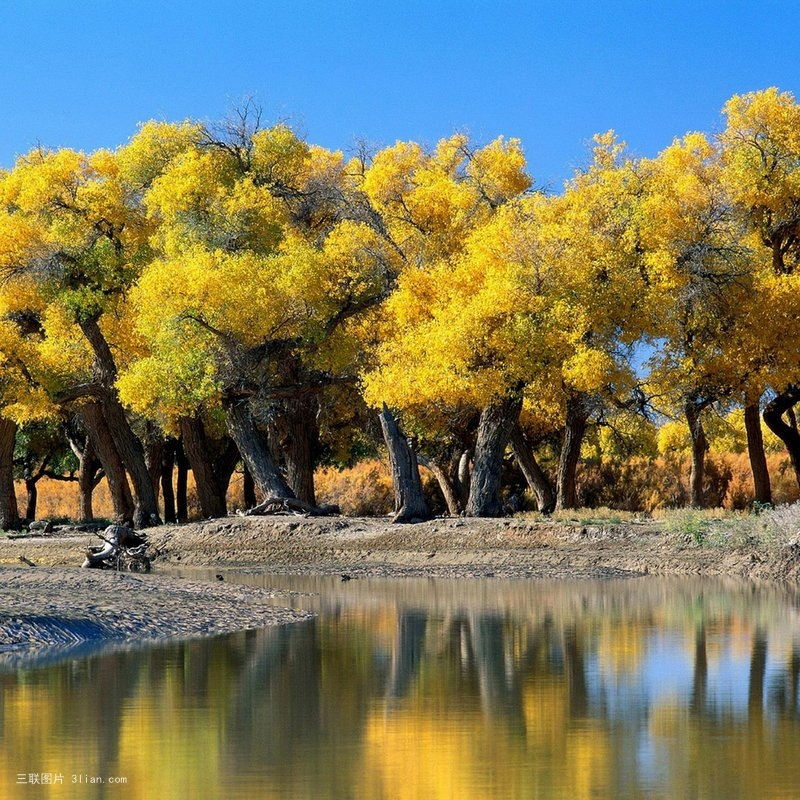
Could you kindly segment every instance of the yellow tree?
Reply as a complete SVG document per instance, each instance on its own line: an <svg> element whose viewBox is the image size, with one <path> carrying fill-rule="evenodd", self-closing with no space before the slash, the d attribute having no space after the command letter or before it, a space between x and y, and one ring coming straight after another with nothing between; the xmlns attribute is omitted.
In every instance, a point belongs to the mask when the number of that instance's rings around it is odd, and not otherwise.
<svg viewBox="0 0 800 800"><path fill-rule="evenodd" d="M114 446L133 482L136 494L135 524L144 526L158 519L158 509L141 442L135 437L115 390L117 362L104 329L104 316L109 308L116 308L126 288L134 281L143 261L149 256L147 223L138 205L137 191L124 180L115 156L103 150L88 156L68 149L55 152L37 150L20 159L13 170L4 176L0 185L1 222L0 229L0 268L6 281L34 280L49 303L59 308L82 335L91 350L94 359L92 381L81 387L72 387L71 399L93 397L101 406Z"/></svg>
<svg viewBox="0 0 800 800"><path fill-rule="evenodd" d="M595 136L592 164L566 184L564 193L550 203L541 225L543 261L553 276L553 323L562 333L558 363L560 373L555 384L562 415L563 434L556 480L557 508L574 508L578 503L576 473L584 434L591 417L600 417L606 404L630 406L636 402L634 371L631 362L636 345L651 332L651 320L647 312L652 291L643 260L638 228L639 205L642 194L642 178L637 163L625 157L625 147L611 131Z"/></svg>
<svg viewBox="0 0 800 800"><path fill-rule="evenodd" d="M466 506L474 513L499 514L499 462L522 402L521 394L498 363L495 373L486 372L482 386L472 385L460 371L478 370L482 349L478 342L510 311L505 282L495 294L504 304L491 311L492 291L481 263L480 237L496 243L501 229L510 224L504 217L505 206L531 186L519 142L499 139L483 148L472 149L464 136L455 136L442 141L431 154L414 143L400 143L377 154L364 176L362 188L380 217L384 233L401 255L398 287L387 306L381 329L380 366L365 377L369 401L378 408L383 403L406 410L415 409L418 424L427 416L425 427L446 428L466 410L484 408L478 427L472 492ZM462 344L458 352L448 352L447 342ZM451 505L456 502L445 480L445 491ZM429 405L439 410L433 414L424 412ZM462 306L474 291L469 309Z"/></svg>
<svg viewBox="0 0 800 800"><path fill-rule="evenodd" d="M119 383L124 399L139 410L185 418L201 408L221 407L230 433L266 497L297 496L313 505L313 442L320 391L338 382L352 380L381 327L367 321L392 288L397 275L411 264L425 263L435 250L447 252L458 245L463 232L499 203L509 188L528 183L513 170L519 161L517 144L500 142L472 153L463 137L453 137L428 156L414 145L398 145L373 157L345 161L341 155L308 145L282 124L263 130L250 128L245 117L230 129L206 132L201 142L176 158L145 194L149 214L158 227L155 243L160 256L148 266L133 299L139 310L139 325L152 353L132 366ZM271 454L282 456L288 487ZM273 434L272 454L264 441L263 431Z"/></svg>
<svg viewBox="0 0 800 800"><path fill-rule="evenodd" d="M523 407L543 419L560 420L564 433L558 484L560 505L570 507L576 503L575 472L580 445L594 398L609 392L622 392L632 382L626 359L630 347L641 334L641 327L626 325L632 308L644 306L635 242L629 230L639 180L630 165L617 164L621 150L611 136L600 137L593 166L569 184L563 197L549 199L535 194L500 206L466 237L463 251L440 259L433 265L406 269L387 307L389 317L384 341L379 350L380 366L365 376L368 400L376 404L381 398L422 418L429 407L453 410L471 408L480 412L473 475L466 512L473 515L500 515L499 479L501 458Z"/></svg>
<svg viewBox="0 0 800 800"><path fill-rule="evenodd" d="M223 131L205 131L200 141L175 157L144 195L150 219L157 226L153 242L159 256L147 266L132 299L138 310L138 327L151 351L122 375L119 385L126 402L144 413L177 421L182 431L203 412L218 410L250 471L266 498L294 498L314 505L313 460L320 392L335 381L347 379L347 365L358 356L351 321L382 300L391 274L390 245L369 218L368 205L355 189L343 156L306 144L284 125L258 130L243 115L238 124ZM281 472L275 458L283 459L286 477Z"/></svg>
<svg viewBox="0 0 800 800"><path fill-rule="evenodd" d="M641 164L646 178L646 192L641 204L641 239L652 287L657 289L651 296L658 345L650 361L649 391L667 404L666 410L684 415L692 441L690 491L692 506L703 506L704 467L708 443L703 424L703 412L723 399L744 394L744 378L734 356L734 343L742 315L752 294L752 254L744 242L741 227L722 183L718 149L703 134L689 134L663 151L657 159Z"/></svg>
<svg viewBox="0 0 800 800"><path fill-rule="evenodd" d="M724 168L723 177L734 206L750 233L749 242L761 267L757 273L749 335L744 338L743 358L752 374L776 393L764 410L764 421L785 444L800 482L800 439L793 409L800 398L800 360L794 332L799 310L796 303L798 285L797 268L800 257L800 108L792 94L772 88L764 91L735 96L725 105L727 125L720 138Z"/></svg>

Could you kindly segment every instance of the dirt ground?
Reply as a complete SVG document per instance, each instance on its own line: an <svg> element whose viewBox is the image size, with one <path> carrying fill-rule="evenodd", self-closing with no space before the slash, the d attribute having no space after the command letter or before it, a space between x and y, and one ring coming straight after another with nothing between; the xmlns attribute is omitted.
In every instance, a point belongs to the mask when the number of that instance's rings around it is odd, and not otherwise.
<svg viewBox="0 0 800 800"><path fill-rule="evenodd" d="M78 569L87 546L99 543L96 534L61 528L50 534L0 539L0 652L102 637L129 639L206 635L297 620L303 615L279 609L271 593L218 581L207 583L187 581L175 576L175 567L232 568L364 576L591 578L678 574L736 577L749 580L796 583L800 575L800 544L782 546L698 544L690 537L667 531L657 522L589 525L509 519L440 519L413 525L392 525L388 520L361 518L244 517L232 516L184 525L166 525L148 531L154 557L154 571L148 576ZM70 627L54 620L73 620ZM37 566L24 566L23 559Z"/></svg>
<svg viewBox="0 0 800 800"><path fill-rule="evenodd" d="M605 575L680 574L724 575L764 580L795 581L800 575L800 545L778 546L697 544L689 537L667 531L657 522L588 525L518 519L439 519L412 525L392 525L387 519L335 517L311 518L288 516L251 517L233 516L183 525L166 525L147 531L156 557L153 564L156 574L178 566L230 567L377 575L486 576L505 577L601 577ZM40 566L78 566L88 545L100 542L95 534L67 530L26 538L0 538L0 564L18 564L22 556Z"/></svg>

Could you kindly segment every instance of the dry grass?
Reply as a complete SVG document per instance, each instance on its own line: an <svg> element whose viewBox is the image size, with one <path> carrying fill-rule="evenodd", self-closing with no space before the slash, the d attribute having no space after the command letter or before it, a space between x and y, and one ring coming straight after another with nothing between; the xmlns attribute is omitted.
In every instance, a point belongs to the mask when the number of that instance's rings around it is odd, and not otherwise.
<svg viewBox="0 0 800 800"><path fill-rule="evenodd" d="M584 464L579 468L579 488L582 505L592 510L582 516L625 521L642 512L656 516L663 510L685 506L689 498L688 486L689 466L686 459L658 459L632 458L625 461L607 461ZM393 498L390 474L384 461L372 458L345 470L327 468L317 471L316 486L318 502L338 504L346 516L383 516L392 512ZM725 454L709 457L707 467L707 494L710 506L731 511L747 509L752 505L753 493L749 464L746 454ZM44 479L39 482L38 518L54 519L78 518L79 504L77 483ZM768 456L774 505L795 504L800 494L788 457L775 454ZM93 502L96 518L113 518L113 507L107 485L104 480L95 490ZM243 475L238 472L233 475L228 494L229 508L234 512L243 508ZM438 514L442 509L440 496L435 481L426 469L422 474L426 492ZM188 475L189 519L201 518L192 476ZM18 483L17 492L20 512L25 513L25 486Z"/></svg>
<svg viewBox="0 0 800 800"><path fill-rule="evenodd" d="M38 482L37 518L42 519L77 519L79 515L79 494L77 482L57 481L44 478ZM93 494L93 508L95 516L100 519L110 519L114 517L113 505L107 483L104 479L96 488ZM27 498L24 483L17 483L17 495L20 514L24 514Z"/></svg>
<svg viewBox="0 0 800 800"><path fill-rule="evenodd" d="M364 460L350 469L326 468L318 471L316 477L316 492L318 502L338 504L344 515L353 516L384 516L393 510L393 492L390 473L385 463L376 459Z"/></svg>

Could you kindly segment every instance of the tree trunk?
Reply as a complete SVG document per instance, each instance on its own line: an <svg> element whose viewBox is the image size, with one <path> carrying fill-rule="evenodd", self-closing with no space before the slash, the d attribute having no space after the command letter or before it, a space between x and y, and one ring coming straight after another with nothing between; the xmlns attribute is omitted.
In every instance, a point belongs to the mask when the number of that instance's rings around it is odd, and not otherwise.
<svg viewBox="0 0 800 800"><path fill-rule="evenodd" d="M14 530L20 527L20 521L14 483L14 452L17 424L11 420L0 417L0 530Z"/></svg>
<svg viewBox="0 0 800 800"><path fill-rule="evenodd" d="M67 424L63 430L71 448L78 461L79 466L77 479L79 491L79 521L84 522L90 522L94 521L93 502L93 491L102 479L102 465L98 459L90 436L85 433L79 437L76 432Z"/></svg>
<svg viewBox="0 0 800 800"><path fill-rule="evenodd" d="M257 498L255 488L255 483L246 465L243 466L243 501L245 509L249 509L254 508L257 504Z"/></svg>
<svg viewBox="0 0 800 800"><path fill-rule="evenodd" d="M547 514L552 513L555 507L555 494L552 484L538 463L527 441L522 427L518 423L512 430L509 443L511 451L519 466L530 488L536 496L538 509L542 513Z"/></svg>
<svg viewBox="0 0 800 800"><path fill-rule="evenodd" d="M157 506L159 497L160 490L163 456L165 445L165 441L164 436L160 429L153 423L149 421L146 424L146 437L145 460L150 477L151 483Z"/></svg>
<svg viewBox="0 0 800 800"><path fill-rule="evenodd" d="M105 418L118 453L132 481L136 498L133 521L135 527L140 528L160 524L159 510L151 476L148 469L142 444L131 428L114 386L118 374L111 350L95 318L79 321L80 328L91 346L95 356L95 371L100 382L105 390L101 398Z"/></svg>
<svg viewBox="0 0 800 800"><path fill-rule="evenodd" d="M89 437L92 446L103 468L109 487L117 523L129 523L134 517L134 504L125 469L105 420L102 407L99 402L88 402L80 407L80 414Z"/></svg>
<svg viewBox="0 0 800 800"><path fill-rule="evenodd" d="M564 435L559 460L556 481L556 499L555 510L577 509L578 503L576 477L582 443L588 420L588 412L586 406L586 396L580 393L570 394L567 403L567 410Z"/></svg>
<svg viewBox="0 0 800 800"><path fill-rule="evenodd" d="M181 444L177 441L175 449L175 454L177 470L176 479L176 513L178 522L183 523L188 522L188 489L187 485L188 479L189 462Z"/></svg>
<svg viewBox="0 0 800 800"><path fill-rule="evenodd" d="M459 495L459 499L462 509L466 508L469 497L471 478L471 468L472 452L468 449L463 451L459 459L457 470L457 483Z"/></svg>
<svg viewBox="0 0 800 800"><path fill-rule="evenodd" d="M25 519L29 521L34 521L36 518L36 513L38 497L38 491L37 486L38 478L25 478L26 494L26 506Z"/></svg>
<svg viewBox="0 0 800 800"><path fill-rule="evenodd" d="M93 501L93 492L96 485L95 479L98 469L98 462L94 454L94 448L89 437L87 435L82 451L78 457L79 461L78 479L79 491L79 521L84 522L90 522L94 520Z"/></svg>
<svg viewBox="0 0 800 800"><path fill-rule="evenodd" d="M383 409L379 416L380 423L389 454L390 467L395 498L395 514L393 523L405 523L429 519L431 515L423 494L418 464L415 453L407 440L400 430L392 413L384 403Z"/></svg>
<svg viewBox="0 0 800 800"><path fill-rule="evenodd" d="M793 410L795 404L800 401L800 387L792 386L774 398L765 408L763 414L763 419L772 432L782 440L788 452L798 485L800 485L800 436ZM783 419L785 413L789 422Z"/></svg>
<svg viewBox="0 0 800 800"><path fill-rule="evenodd" d="M227 512L225 494L220 485L215 470L204 425L200 416L182 417L179 422L183 447L192 469L198 498L203 518L213 518L224 517Z"/></svg>
<svg viewBox="0 0 800 800"><path fill-rule="evenodd" d="M433 460L427 458L418 454L417 459L420 465L431 471L436 479L448 510L449 516L459 516L463 509L458 496L457 488L444 469Z"/></svg>
<svg viewBox="0 0 800 800"><path fill-rule="evenodd" d="M259 490L265 498L294 498L294 494L275 464L270 454L266 438L257 427L246 402L231 402L226 407L226 421L229 434L234 441Z"/></svg>
<svg viewBox="0 0 800 800"><path fill-rule="evenodd" d="M171 438L166 441L162 452L161 473L160 477L161 483L161 493L163 498L164 514L164 521L167 523L173 523L177 522L177 518L175 500L175 494L173 486L173 475L175 467L175 457L176 441Z"/></svg>
<svg viewBox="0 0 800 800"><path fill-rule="evenodd" d="M748 453L754 485L754 501L763 505L772 503L770 479L764 448L759 405L758 400L747 404L744 410L744 419L747 438Z"/></svg>
<svg viewBox="0 0 800 800"><path fill-rule="evenodd" d="M134 528L142 528L160 524L159 510L150 472L147 465L143 446L133 432L120 402L115 393L107 393L102 402L103 410L111 436L133 485L136 498L133 519Z"/></svg>
<svg viewBox="0 0 800 800"><path fill-rule="evenodd" d="M224 435L218 443L217 449L219 453L214 459L214 470L223 498L227 498L227 494L233 474L236 470L237 465L241 462L241 456L235 443L229 436Z"/></svg>
<svg viewBox="0 0 800 800"><path fill-rule="evenodd" d="M522 397L509 397L488 406L481 411L478 428L469 496L465 511L466 516L481 517L497 517L503 515L503 508L500 497L502 461L513 427L518 421L522 406Z"/></svg>
<svg viewBox="0 0 800 800"><path fill-rule="evenodd" d="M701 508L705 506L704 489L705 467L705 459L708 448L707 440L700 415L704 405L691 400L684 405L684 412L689 426L691 442L690 503L692 507Z"/></svg>
<svg viewBox="0 0 800 800"><path fill-rule="evenodd" d="M283 402L282 409L276 420L277 443L286 466L286 480L297 498L316 506L314 480L314 457L318 440L318 429L316 419L319 406L315 395L289 399Z"/></svg>

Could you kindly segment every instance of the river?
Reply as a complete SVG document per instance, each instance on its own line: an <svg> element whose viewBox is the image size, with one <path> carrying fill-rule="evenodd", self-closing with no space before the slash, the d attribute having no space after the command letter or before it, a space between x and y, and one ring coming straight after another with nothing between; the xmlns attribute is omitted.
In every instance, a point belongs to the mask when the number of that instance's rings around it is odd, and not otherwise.
<svg viewBox="0 0 800 800"><path fill-rule="evenodd" d="M175 799L313 798L317 800L567 798L699 798L795 798L800 796L800 596L782 588L721 581L647 578L621 581L366 580L225 572L225 579L286 590L275 602L319 612L314 621L209 639L113 649L0 671L0 795L4 798Z"/></svg>

